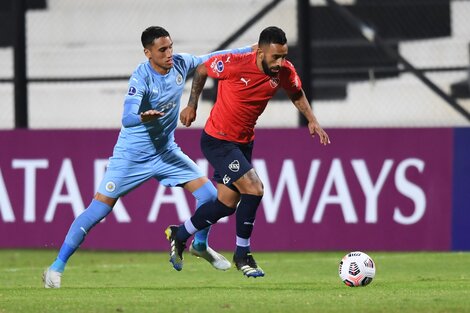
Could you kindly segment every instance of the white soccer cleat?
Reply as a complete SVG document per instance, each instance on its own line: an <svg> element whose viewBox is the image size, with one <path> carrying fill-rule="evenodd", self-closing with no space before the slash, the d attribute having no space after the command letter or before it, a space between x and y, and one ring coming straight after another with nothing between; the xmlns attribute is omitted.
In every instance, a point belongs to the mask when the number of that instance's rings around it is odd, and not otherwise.
<svg viewBox="0 0 470 313"><path fill-rule="evenodd" d="M207 246L206 250L202 251L196 250L193 246L193 242L191 242L189 250L192 255L202 258L208 261L215 269L220 270L225 270L223 271L230 269L231 265L231 263L222 255L218 253L208 246Z"/></svg>
<svg viewBox="0 0 470 313"><path fill-rule="evenodd" d="M44 288L60 288L61 283L61 279L62 273L55 271L54 271L49 268L48 268L44 271L43 276Z"/></svg>

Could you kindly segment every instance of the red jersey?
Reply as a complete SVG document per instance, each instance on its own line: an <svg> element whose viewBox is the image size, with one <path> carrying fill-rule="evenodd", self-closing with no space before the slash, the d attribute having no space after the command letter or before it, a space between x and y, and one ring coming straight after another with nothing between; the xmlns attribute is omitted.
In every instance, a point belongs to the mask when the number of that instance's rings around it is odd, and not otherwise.
<svg viewBox="0 0 470 313"><path fill-rule="evenodd" d="M245 54L225 54L212 57L204 63L209 76L219 80L217 99L205 126L205 132L218 139L241 143L248 143L254 139L254 128L258 118L264 110L268 102L280 87L294 94L301 90L301 82L293 65L286 59L276 77L272 77L259 70L256 64L256 52Z"/></svg>

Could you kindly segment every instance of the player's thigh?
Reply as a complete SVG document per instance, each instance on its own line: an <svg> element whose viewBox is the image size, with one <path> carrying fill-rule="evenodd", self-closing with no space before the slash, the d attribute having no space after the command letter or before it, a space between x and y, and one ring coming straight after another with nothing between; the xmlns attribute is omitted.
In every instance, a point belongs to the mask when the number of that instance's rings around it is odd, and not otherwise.
<svg viewBox="0 0 470 313"><path fill-rule="evenodd" d="M214 178L217 182L225 185L235 191L238 191L232 185L234 181L236 181L251 169L253 168L250 162L251 158L251 149L249 146L243 145L226 141L220 140L203 133L201 140L201 148L205 156L214 169Z"/></svg>
<svg viewBox="0 0 470 313"><path fill-rule="evenodd" d="M262 183L254 168L252 168L246 173L232 184L238 189L238 191L242 194L249 194L262 196L264 192Z"/></svg>
<svg viewBox="0 0 470 313"><path fill-rule="evenodd" d="M107 197L115 199L119 198L121 196L126 194L140 185L152 177L151 161L143 162L137 162L117 156L113 156L109 163L103 178L98 188L98 193Z"/></svg>
<svg viewBox="0 0 470 313"><path fill-rule="evenodd" d="M170 187L183 186L190 182L190 189L195 188L194 190L201 186L204 183L208 181L206 177L194 161L190 158L178 147L167 151L165 153L159 156L154 165L154 170L153 177L157 179L162 184Z"/></svg>

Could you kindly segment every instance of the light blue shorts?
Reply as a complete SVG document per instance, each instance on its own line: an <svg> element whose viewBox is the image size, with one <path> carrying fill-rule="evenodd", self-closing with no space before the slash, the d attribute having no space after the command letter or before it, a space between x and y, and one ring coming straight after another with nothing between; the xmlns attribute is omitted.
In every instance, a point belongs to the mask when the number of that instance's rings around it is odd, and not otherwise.
<svg viewBox="0 0 470 313"><path fill-rule="evenodd" d="M129 192L151 178L154 178L164 185L171 187L177 186L204 176L204 175L194 161L189 158L177 145L172 149L144 160L138 157L132 157L132 154L128 152L120 152L115 150L113 156L109 159L109 163L107 169L99 187L98 192L106 196L113 198L117 198Z"/></svg>

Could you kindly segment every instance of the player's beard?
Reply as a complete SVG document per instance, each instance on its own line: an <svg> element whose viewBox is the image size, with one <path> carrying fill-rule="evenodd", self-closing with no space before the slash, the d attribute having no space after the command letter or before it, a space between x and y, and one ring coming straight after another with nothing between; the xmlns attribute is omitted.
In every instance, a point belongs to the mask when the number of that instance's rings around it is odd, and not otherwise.
<svg viewBox="0 0 470 313"><path fill-rule="evenodd" d="M266 61L263 58L262 63L262 67L265 74L271 77L276 77L278 74L278 72L273 72L269 67Z"/></svg>

